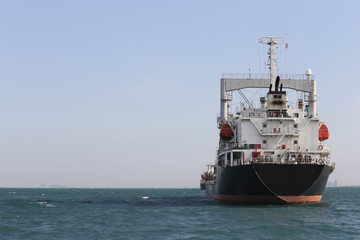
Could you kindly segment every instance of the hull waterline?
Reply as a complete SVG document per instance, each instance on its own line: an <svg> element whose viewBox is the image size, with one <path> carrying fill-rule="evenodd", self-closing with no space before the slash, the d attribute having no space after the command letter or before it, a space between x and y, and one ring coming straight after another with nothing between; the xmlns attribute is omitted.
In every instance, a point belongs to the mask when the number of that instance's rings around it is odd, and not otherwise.
<svg viewBox="0 0 360 240"><path fill-rule="evenodd" d="M224 168L219 171L217 181L206 185L206 196L227 203L258 204L281 204L304 203L320 203L331 169L328 165L301 164L297 165L271 164L253 164L241 166Z"/></svg>

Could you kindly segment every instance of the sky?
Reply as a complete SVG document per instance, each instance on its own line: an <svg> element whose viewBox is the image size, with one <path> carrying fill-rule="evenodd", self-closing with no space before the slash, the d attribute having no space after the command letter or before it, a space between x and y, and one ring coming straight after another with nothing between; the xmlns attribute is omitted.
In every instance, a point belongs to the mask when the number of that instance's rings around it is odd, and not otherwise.
<svg viewBox="0 0 360 240"><path fill-rule="evenodd" d="M0 187L35 187L54 184L72 187L120 188L147 187L198 187L201 173L206 169L205 165L214 161L218 138L216 119L219 112L220 80L222 73L247 73L250 66L253 73L266 72L263 66L265 48L257 43L260 36L285 36L289 47L285 59L279 60L280 73L303 73L310 67L317 81L317 111L329 128L332 160L336 162L336 169L329 181L337 180L339 185L360 185L360 160L357 153L360 133L360 91L359 42L360 2L356 1L218 1L211 0L151 1L93 1L89 0L65 1L12 1L2 0L0 7ZM285 56L285 52L279 52L279 57Z"/></svg>

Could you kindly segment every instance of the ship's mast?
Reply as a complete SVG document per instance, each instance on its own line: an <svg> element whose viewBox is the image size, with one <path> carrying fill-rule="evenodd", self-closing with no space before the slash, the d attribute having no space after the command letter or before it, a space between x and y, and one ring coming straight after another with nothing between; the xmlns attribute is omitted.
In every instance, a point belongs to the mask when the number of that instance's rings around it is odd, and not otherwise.
<svg viewBox="0 0 360 240"><path fill-rule="evenodd" d="M270 81L272 88L270 89L271 91L274 90L275 86L276 74L276 46L278 43L282 43L284 42L283 37L278 37L264 36L259 39L259 43L261 43L269 45L269 49L268 53L269 57L269 62L267 65L269 66L270 72ZM277 42L276 39L280 39L282 40L281 42Z"/></svg>
<svg viewBox="0 0 360 240"><path fill-rule="evenodd" d="M281 78L281 82L284 89L286 88L309 93L309 97L308 99L309 103L310 117L317 117L316 102L317 101L316 94L316 81L313 76L310 69L307 70L305 75L296 74L292 75L287 74L286 79L276 72L276 45L285 43L285 39L282 37L276 37L266 36L259 39L259 43L265 44L269 45L268 56L269 54L269 61L267 64L270 70L270 81L271 87L270 91L275 91L276 79L278 74ZM269 77L259 77L248 74L244 75L238 74L223 74L220 83L220 115L219 120L223 121L223 122L228 120L228 102L231 101L227 93L232 91L250 88L265 88L269 89Z"/></svg>

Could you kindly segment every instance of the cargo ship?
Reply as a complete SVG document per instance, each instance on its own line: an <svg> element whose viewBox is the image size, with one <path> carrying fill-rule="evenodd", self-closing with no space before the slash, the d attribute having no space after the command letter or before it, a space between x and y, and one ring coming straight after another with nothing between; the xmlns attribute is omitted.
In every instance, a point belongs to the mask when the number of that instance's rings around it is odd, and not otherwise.
<svg viewBox="0 0 360 240"><path fill-rule="evenodd" d="M330 146L324 142L329 138L329 131L325 123L321 121L317 112L316 81L310 69L305 70L305 74L278 74L276 68L276 52L279 46L283 44L288 47L283 38L279 37L261 37L258 42L269 47L267 64L270 70L269 74L223 74L220 83L220 114L217 119L217 124L219 131L219 142L214 163L207 165L207 170L201 175L200 188L206 192L206 196L227 203L252 204L281 204L304 203L320 203L328 178L335 168L335 163L330 160ZM249 100L244 92L247 88L252 90L261 89L265 94L259 97L257 105ZM234 91L240 96L241 100L233 112L229 111ZM290 102L287 96L287 91L297 92L295 101Z"/></svg>

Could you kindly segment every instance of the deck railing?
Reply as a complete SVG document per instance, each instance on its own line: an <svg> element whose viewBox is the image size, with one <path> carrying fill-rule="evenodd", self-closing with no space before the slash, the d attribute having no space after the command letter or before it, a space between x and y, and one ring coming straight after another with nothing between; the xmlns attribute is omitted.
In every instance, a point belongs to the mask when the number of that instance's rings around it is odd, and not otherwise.
<svg viewBox="0 0 360 240"><path fill-rule="evenodd" d="M330 162L330 158L295 158L281 159L281 157L274 157L268 156L266 157L255 157L243 159L234 159L233 162L233 166L245 165L254 164L265 164L269 163L284 164L310 164L325 165L329 165L331 161Z"/></svg>
<svg viewBox="0 0 360 240"><path fill-rule="evenodd" d="M249 79L270 79L270 74L266 74L252 73L248 72L250 73L224 73L222 74L222 78L230 78ZM308 80L308 79L310 76L310 80L314 80L316 76L312 75L309 76L305 74L279 74L280 79L289 80Z"/></svg>

